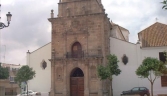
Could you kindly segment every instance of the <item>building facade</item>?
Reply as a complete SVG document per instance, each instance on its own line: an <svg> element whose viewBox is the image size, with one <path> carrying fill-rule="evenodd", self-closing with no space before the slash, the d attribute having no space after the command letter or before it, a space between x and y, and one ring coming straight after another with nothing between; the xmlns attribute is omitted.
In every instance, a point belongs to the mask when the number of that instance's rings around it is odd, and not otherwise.
<svg viewBox="0 0 167 96"><path fill-rule="evenodd" d="M109 90L109 83L106 81L102 81L98 78L97 73L97 67L100 63L104 65L107 63L106 56L109 54L114 54L118 57L119 63L119 67L122 71L119 76L114 76L113 83L113 96L120 96L121 92L124 91L129 90L134 87L142 86L151 89L149 81L145 79L138 78L135 72L145 57L152 57L160 59L159 56L160 52L167 50L166 40L165 36L167 35L167 29L166 24L156 23L139 33L139 42L135 44L129 42L129 31L126 29L112 22L110 22L100 0L60 0L58 4L58 13L57 17L54 17L53 9L51 12L51 18L47 19L51 22L52 29L51 36L52 34L51 42L40 48L32 52L27 51L27 64L31 67L36 71L36 77L29 82L29 89L40 92L43 94L48 94L49 91L49 96L104 96ZM155 81L154 91L155 95L162 94L167 94L166 89L167 91L167 83L163 83L165 79L161 77ZM125 57L128 58L128 62L124 63L121 59ZM158 37L149 39L150 37L154 37L157 35ZM155 30L157 29L163 29L161 30ZM164 39L162 39L162 35ZM156 44L152 43L156 42ZM153 42L151 41L156 40Z"/></svg>
<svg viewBox="0 0 167 96"><path fill-rule="evenodd" d="M100 0L61 0L58 4L58 17L52 17L48 20L52 23L52 40L51 44L52 54L50 61L51 61L51 89L50 96L102 96L103 93L102 88L107 86L102 86L102 81L98 79L96 70L98 64L105 64L106 60L106 55L109 54L109 38L111 29L111 25L107 16L105 13Z"/></svg>
<svg viewBox="0 0 167 96"><path fill-rule="evenodd" d="M33 51L34 52L29 52L28 50L27 55L27 65L33 68L34 71L35 69L36 74L34 78L31 80L29 80L28 84L29 90L32 90L37 92L41 92L41 94L45 96L46 95L48 95L49 90L50 92L51 86L50 88L51 84L51 62L49 60L51 57L51 43L49 43L45 45L38 49Z"/></svg>
<svg viewBox="0 0 167 96"><path fill-rule="evenodd" d="M115 32L110 39L110 44L109 42L110 48L110 54L115 54L117 57L119 61L118 65L122 72L119 76L114 76L113 79L113 95L116 96L120 96L121 92L124 91L129 90L134 87L146 87L150 90L151 90L151 86L149 81L146 79L142 79L138 77L135 73L136 69L142 64L143 59L147 57L150 57L157 58L162 61L160 54L166 50L167 52L167 46L162 46L164 45L163 41L159 40L161 42L157 43L158 45L143 47L142 45L142 41L138 41L139 42L135 44L124 40L123 38L118 38L122 36L118 36L120 33L118 26L117 25L115 29L114 27ZM30 61L29 63L31 68L32 66L37 73L37 74L35 78L29 82L30 89L41 92L45 92L45 94L48 94L48 92L52 91L51 86L51 81L50 77L51 78L53 79L52 75L51 70L52 67L50 66L51 62L49 62L48 58L51 58L51 54L55 50L51 51L51 42L43 47L39 48L39 49L28 54L27 57L29 57ZM92 59L94 58L90 59L92 60L86 59L85 62L89 61L88 65L89 67L88 69L89 73L88 75L90 80L88 85L91 91L88 95L90 96L91 92L93 93L91 94L97 95L96 89L94 92L93 89L93 84L97 84L95 85L98 86L97 80L98 81L99 80L96 74L96 67L91 67L96 65L93 64L101 64L101 62L93 61L99 59ZM69 75L64 76L63 72L62 71L66 64L61 64L62 67L58 67L55 71L55 79L56 77L55 82L60 83L55 87L61 87L63 92L63 88L60 86L64 86L63 85L64 78L66 78L66 82L68 82L68 85L69 89L71 88L70 81L71 80L67 78L72 78L74 77L70 77L71 75L70 71L67 71ZM154 86L154 95L156 96L159 94L167 94L166 89L167 91L167 84L166 79L167 81L167 76L165 75L161 77L160 77L155 81ZM69 65L71 71L72 69L79 68L85 70L83 66L84 66L82 62L80 66L77 59L68 57L67 59L68 59L74 62L75 66L72 64ZM41 68L41 62L46 59L47 65L47 66L45 70ZM160 26L155 28L159 29L165 26L162 26L164 25L160 23L156 23L152 25L153 29L154 29L155 26L160 25ZM110 85L106 82L102 82L102 89L104 93L105 91L105 87L103 86ZM122 59L122 58L126 56L128 58L128 62L124 63ZM68 60L59 58L58 60L62 60L58 62L68 62ZM80 76L83 76L85 71L78 71L82 73ZM67 93L71 96L70 94L70 89ZM152 35L154 30L148 30L151 32L153 32ZM159 35L160 37L154 39L157 39L161 37L161 35ZM80 61L84 60L82 57ZM84 80L84 84L86 82L85 78ZM45 82L38 82L42 80ZM72 56L70 55L64 55L67 56ZM75 73L73 76L76 77ZM115 37L114 34L117 34ZM57 95L61 95L63 94L59 94ZM119 30L119 33L115 33L118 32ZM144 39L143 41L146 42ZM53 53L52 55L55 56ZM59 61L54 60L57 62ZM96 88L99 89L97 88L99 87L94 87ZM142 33L145 34L147 33Z"/></svg>
<svg viewBox="0 0 167 96"><path fill-rule="evenodd" d="M16 95L20 93L20 88L18 84L16 83L14 79L16 75L18 70L20 70L18 69L22 67L21 66L19 63L18 65L14 64L10 64L2 63L1 66L5 68L8 68L9 72L9 79L0 80L0 96L11 95Z"/></svg>

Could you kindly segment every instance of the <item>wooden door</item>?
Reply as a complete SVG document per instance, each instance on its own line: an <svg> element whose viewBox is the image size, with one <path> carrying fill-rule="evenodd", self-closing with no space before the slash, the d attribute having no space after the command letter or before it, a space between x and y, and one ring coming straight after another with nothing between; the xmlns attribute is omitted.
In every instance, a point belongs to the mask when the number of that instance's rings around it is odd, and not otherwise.
<svg viewBox="0 0 167 96"><path fill-rule="evenodd" d="M71 87L70 85L71 89L70 87L71 92L71 96L84 96L84 77L71 77L71 81L70 79L71 83L70 81Z"/></svg>

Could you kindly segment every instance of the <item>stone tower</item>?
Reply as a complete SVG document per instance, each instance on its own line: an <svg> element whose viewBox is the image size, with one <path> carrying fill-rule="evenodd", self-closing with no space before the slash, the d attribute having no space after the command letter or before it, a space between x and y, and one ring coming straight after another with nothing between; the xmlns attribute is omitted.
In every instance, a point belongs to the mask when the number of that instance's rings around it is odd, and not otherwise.
<svg viewBox="0 0 167 96"><path fill-rule="evenodd" d="M103 91L108 89L105 83L100 80L97 75L97 65L106 63L106 55L109 54L109 38L111 29L111 25L103 7L100 0L60 0L58 4L58 14L56 18L53 17L53 10L49 19L52 25L52 47L51 69L51 87L50 96L102 96L104 92Z"/></svg>

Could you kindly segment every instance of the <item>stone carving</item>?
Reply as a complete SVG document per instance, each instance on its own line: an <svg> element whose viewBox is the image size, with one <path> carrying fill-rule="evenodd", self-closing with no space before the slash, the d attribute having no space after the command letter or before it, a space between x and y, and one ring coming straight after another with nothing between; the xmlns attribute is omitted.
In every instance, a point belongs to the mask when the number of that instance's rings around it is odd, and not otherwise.
<svg viewBox="0 0 167 96"><path fill-rule="evenodd" d="M70 16L70 10L67 6L66 12L67 10L67 16Z"/></svg>
<svg viewBox="0 0 167 96"><path fill-rule="evenodd" d="M41 64L42 69L45 69L47 66L47 64L44 59Z"/></svg>
<svg viewBox="0 0 167 96"><path fill-rule="evenodd" d="M128 62L128 57L124 54L122 58L122 62L126 65Z"/></svg>
<svg viewBox="0 0 167 96"><path fill-rule="evenodd" d="M91 66L90 71L91 69L90 73L91 71L91 78L93 79L97 78L97 74L96 67L95 66Z"/></svg>

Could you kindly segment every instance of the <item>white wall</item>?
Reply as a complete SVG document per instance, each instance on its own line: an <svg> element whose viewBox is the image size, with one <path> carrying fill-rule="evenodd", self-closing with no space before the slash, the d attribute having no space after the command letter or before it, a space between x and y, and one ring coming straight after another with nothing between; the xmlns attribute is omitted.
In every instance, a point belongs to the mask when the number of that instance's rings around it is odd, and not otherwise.
<svg viewBox="0 0 167 96"><path fill-rule="evenodd" d="M51 43L49 43L44 46L28 54L27 52L27 65L28 65L33 68L33 71L34 69L36 73L36 77L29 81L29 89L32 89L30 90L41 92L43 94L48 94L49 90L50 92L51 82L51 64L49 60L47 59L51 59ZM41 66L41 64L44 59L45 61L47 64L46 70L45 68L44 70Z"/></svg>
<svg viewBox="0 0 167 96"><path fill-rule="evenodd" d="M145 57L153 57L159 59L159 52L165 52L163 51L167 50L167 46L165 47L156 47L144 48L140 49L142 50L141 55L142 59L141 57L142 61ZM167 94L167 87L161 87L161 78L160 78L156 79L156 80L154 84L154 94L159 94L159 93L163 94ZM146 82L143 81L143 83L142 81L143 85L146 85ZM147 85L150 89L150 85L149 87L147 83Z"/></svg>
<svg viewBox="0 0 167 96"><path fill-rule="evenodd" d="M119 61L119 67L121 70L122 71L120 75L118 76L114 76L113 79L113 86L114 96L120 96L121 93L124 89L124 91L130 89L135 86L139 86L139 83L135 81L138 81L138 77L136 76L135 71L138 66L137 61L136 63L137 59L137 50L136 52L137 48L136 45L117 39L113 38L110 38L110 52L111 54L115 54L117 57ZM122 62L122 59L120 58L122 58L125 53L126 55L129 59L128 63L125 66Z"/></svg>
<svg viewBox="0 0 167 96"><path fill-rule="evenodd" d="M167 50L167 47L160 47L144 48L140 49L140 44L134 44L127 42L114 38L111 37L110 40L110 52L111 54L115 54L118 58L119 62L120 61L118 65L122 72L121 73L119 76L114 76L113 79L113 88L114 96L120 96L121 92L123 91L130 90L131 88L140 86L141 87L147 87L148 89L152 89L150 87L150 83L147 79L143 79L139 78L138 77L135 73L135 72L138 67L142 62L145 57L154 57L159 59L159 52L164 52L162 51ZM161 79L159 78L155 81L154 88L154 95L166 93L167 95L167 87L161 87ZM129 60L126 66L122 62L122 57L125 53Z"/></svg>
<svg viewBox="0 0 167 96"><path fill-rule="evenodd" d="M151 89L150 87L150 83L147 79L143 79L139 78L138 77L135 73L135 72L138 67L142 62L142 60L146 57L152 57L159 58L159 52L164 52L162 51L167 50L167 46L165 47L158 47L140 48L140 44L134 44L111 37L110 40L110 52L111 54L115 54L118 58L119 62L120 61L118 65L122 72L121 73L119 76L114 76L113 83L113 88L114 96L120 96L121 92L124 91L129 90L134 87L139 86L143 86L148 88ZM32 80L29 83L29 89L36 91L37 91L44 93L48 93L50 91L51 83L51 64L49 60L47 60L51 58L51 43L48 44L33 52L28 55L27 56L27 64L31 67L36 71L36 77ZM161 87L161 80L160 78L156 80L154 86L154 95L160 94L167 94L167 87ZM122 62L122 60L121 58L125 53L129 60L127 64L128 65L124 65ZM41 68L41 64L42 60L44 60L47 62L47 66L45 70Z"/></svg>

